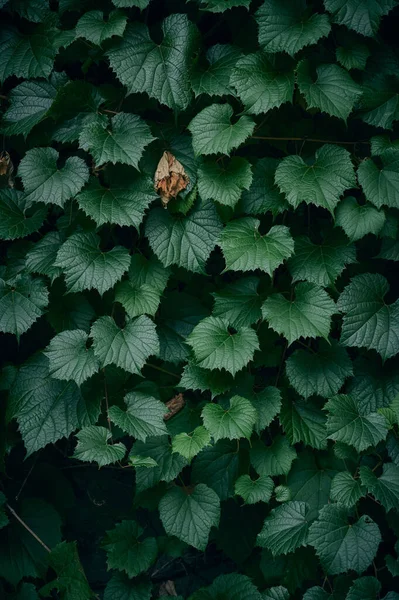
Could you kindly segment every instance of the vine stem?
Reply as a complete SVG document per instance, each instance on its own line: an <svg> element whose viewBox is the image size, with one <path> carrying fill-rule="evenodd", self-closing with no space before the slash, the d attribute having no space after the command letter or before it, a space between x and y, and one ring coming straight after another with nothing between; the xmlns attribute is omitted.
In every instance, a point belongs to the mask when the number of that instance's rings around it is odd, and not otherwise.
<svg viewBox="0 0 399 600"><path fill-rule="evenodd" d="M176 374L172 372L157 366L157 365L152 364L147 362L146 365L154 369L169 375L174 377L180 379L179 375Z"/></svg>
<svg viewBox="0 0 399 600"><path fill-rule="evenodd" d="M50 554L51 550L40 538L25 522L7 502L6 506L7 508L16 520L28 531L45 550Z"/></svg>
<svg viewBox="0 0 399 600"><path fill-rule="evenodd" d="M327 143L347 145L365 144L369 145L369 141L339 141L331 140L319 139L304 137L281 137L259 136L251 136L251 139L267 140L272 141L298 141L320 143Z"/></svg>

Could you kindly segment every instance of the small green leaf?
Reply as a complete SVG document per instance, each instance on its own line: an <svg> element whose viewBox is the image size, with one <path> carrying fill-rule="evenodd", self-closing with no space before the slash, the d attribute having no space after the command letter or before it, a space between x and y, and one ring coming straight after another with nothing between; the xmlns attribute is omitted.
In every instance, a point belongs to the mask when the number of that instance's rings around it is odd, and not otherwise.
<svg viewBox="0 0 399 600"><path fill-rule="evenodd" d="M129 462L134 468L141 467L150 468L157 467L158 463L152 458L148 457L143 457L139 456L129 455Z"/></svg>
<svg viewBox="0 0 399 600"><path fill-rule="evenodd" d="M206 94L210 96L223 96L231 93L230 76L234 66L241 55L240 51L236 48L228 44L218 44L208 49L206 56L208 65L194 67L191 77L191 85L195 95Z"/></svg>
<svg viewBox="0 0 399 600"><path fill-rule="evenodd" d="M52 338L44 353L49 358L49 373L51 377L62 380L75 381L79 386L91 376L98 371L99 364L92 349L86 347L88 336L86 332L81 330L75 330L71 331L64 331Z"/></svg>
<svg viewBox="0 0 399 600"><path fill-rule="evenodd" d="M291 501L285 503L271 511L269 515L265 520L262 531L257 535L257 544L263 548L267 548L272 552L273 556L277 556L281 554L286 554L293 551L299 547L306 545L306 540L309 526L309 522L307 518L308 508L304 502Z"/></svg>
<svg viewBox="0 0 399 600"><path fill-rule="evenodd" d="M367 576L356 579L350 589L347 596L346 595L346 600L377 600L379 597L379 593L381 589L381 585L375 577Z"/></svg>
<svg viewBox="0 0 399 600"><path fill-rule="evenodd" d="M76 26L76 38L82 37L97 45L101 45L105 40L114 36L123 36L127 22L127 18L121 11L115 10L110 12L106 21L104 20L102 11L94 10L85 13L79 20Z"/></svg>
<svg viewBox="0 0 399 600"><path fill-rule="evenodd" d="M243 192L240 206L246 214L255 215L260 215L270 211L275 216L288 208L288 205L283 196L279 191L275 183L275 171L280 161L274 158L266 157L257 161L254 169L252 185L248 191Z"/></svg>
<svg viewBox="0 0 399 600"><path fill-rule="evenodd" d="M11 27L3 26L0 36L0 52L2 59L0 70L0 81L4 81L12 75L25 79L40 78L48 79L52 70L57 50L50 37L42 32L37 30L30 35L23 34Z"/></svg>
<svg viewBox="0 0 399 600"><path fill-rule="evenodd" d="M107 554L107 560L108 568L124 572L131 578L135 577L141 573L146 571L154 562L158 552L156 538L148 537L142 539L143 529L133 520L124 520L116 525L114 529L107 531L104 539L102 545Z"/></svg>
<svg viewBox="0 0 399 600"><path fill-rule="evenodd" d="M47 208L39 205L30 206L30 202L27 202L26 197L23 193L14 189L0 189L0 239L9 240L25 237L38 230L42 225L47 213Z"/></svg>
<svg viewBox="0 0 399 600"><path fill-rule="evenodd" d="M352 242L356 241L371 233L377 235L383 227L385 222L385 215L384 211L375 209L375 207L368 203L360 205L354 197L347 197L341 201L338 205L335 213L336 225L341 227Z"/></svg>
<svg viewBox="0 0 399 600"><path fill-rule="evenodd" d="M151 598L152 585L150 581L144 580L130 579L123 573L115 573L108 582L104 591L104 600L150 600Z"/></svg>
<svg viewBox="0 0 399 600"><path fill-rule="evenodd" d="M287 475L290 471L293 462L297 455L295 450L290 444L287 437L277 435L270 446L265 446L260 440L254 443L250 451L250 459L253 467L260 476L268 476Z"/></svg>
<svg viewBox="0 0 399 600"><path fill-rule="evenodd" d="M62 270L58 267L53 266L56 259L57 253L62 243L62 236L57 232L51 231L45 235L42 239L35 243L31 250L28 251L26 255L26 269L28 273L36 273L47 276L52 280L53 280L62 274Z"/></svg>
<svg viewBox="0 0 399 600"><path fill-rule="evenodd" d="M181 455L189 461L191 461L204 447L209 446L211 437L209 432L202 426L198 426L191 434L183 432L175 436L172 440L172 451Z"/></svg>
<svg viewBox="0 0 399 600"><path fill-rule="evenodd" d="M279 412L281 408L281 393L279 389L273 386L268 386L262 390L253 394L251 401L257 412L257 420L255 426L255 428L258 433L262 431L267 427L268 427L275 417Z"/></svg>
<svg viewBox="0 0 399 600"><path fill-rule="evenodd" d="M261 297L257 292L260 279L256 277L243 277L235 282L224 287L218 292L213 293L215 300L213 311L213 316L218 317L222 317L230 323L232 327L246 327L255 323L261 318Z"/></svg>
<svg viewBox="0 0 399 600"><path fill-rule="evenodd" d="M389 13L396 5L395 0L369 0L366 2L359 2L359 0L324 0L324 4L327 10L332 14L334 22L356 31L362 35L371 37L375 35L379 28L381 17Z"/></svg>
<svg viewBox="0 0 399 600"><path fill-rule="evenodd" d="M284 399L279 418L283 428L292 445L302 441L306 445L310 446L317 449L326 449L327 443L326 416L316 404L310 401L306 401L300 400L295 402Z"/></svg>
<svg viewBox="0 0 399 600"><path fill-rule="evenodd" d="M110 431L103 427L91 425L84 428L76 434L78 441L73 457L79 460L98 463L99 467L114 463L123 459L126 453L126 447L120 442L112 444L107 443L111 437Z"/></svg>
<svg viewBox="0 0 399 600"><path fill-rule="evenodd" d="M233 157L226 163L220 163L211 159L207 159L203 162L198 171L198 190L200 195L203 200L212 199L228 206L234 207L240 198L241 194L244 189L249 190L252 180L251 164L246 160L238 157Z"/></svg>
<svg viewBox="0 0 399 600"><path fill-rule="evenodd" d="M218 395L222 394L231 389L234 384L234 379L231 374L224 371L212 371L199 367L189 362L183 369L182 377L178 386L187 390L198 390L202 392L210 391L212 398Z"/></svg>
<svg viewBox="0 0 399 600"><path fill-rule="evenodd" d="M229 406L225 411L220 404L207 403L201 413L205 428L209 431L215 442L221 439L240 439L241 437L250 438L257 416L256 411L249 400L238 396L232 396Z"/></svg>
<svg viewBox="0 0 399 600"><path fill-rule="evenodd" d="M252 0L199 0L205 6L201 6L202 10L206 10L210 12L217 13L222 13L235 7L244 7L249 9L250 1Z"/></svg>
<svg viewBox="0 0 399 600"><path fill-rule="evenodd" d="M13 334L18 337L27 331L39 317L43 314L43 309L48 305L48 292L46 287L41 279L34 279L28 275L17 275L15 278L7 281L0 279L0 331Z"/></svg>
<svg viewBox="0 0 399 600"><path fill-rule="evenodd" d="M358 169L358 179L367 200L380 209L383 205L393 208L399 208L399 157L396 151L386 151L379 159L382 163L382 169L377 165L373 158L367 159L361 162Z"/></svg>
<svg viewBox="0 0 399 600"><path fill-rule="evenodd" d="M393 122L399 120L399 87L397 79L383 72L373 72L364 76L362 84L363 94L360 100L360 116L362 120L370 125L387 129L392 129Z"/></svg>
<svg viewBox="0 0 399 600"><path fill-rule="evenodd" d="M165 405L161 402L145 393L136 391L127 394L124 399L127 409L122 411L118 406L110 406L108 413L109 417L113 423L119 427L128 434L139 440L145 441L147 437L166 434L167 430L163 419L167 411Z"/></svg>
<svg viewBox="0 0 399 600"><path fill-rule="evenodd" d="M348 508L355 506L359 499L363 497L365 493L365 489L361 484L359 480L354 479L352 475L347 471L344 471L337 474L332 481L331 486L331 499Z"/></svg>
<svg viewBox="0 0 399 600"><path fill-rule="evenodd" d="M259 502L269 502L273 491L274 485L273 481L270 477L264 476L259 476L257 480L252 480L249 475L243 475L235 482L235 493L243 498L246 504L255 504Z"/></svg>
<svg viewBox="0 0 399 600"><path fill-rule="evenodd" d="M378 478L375 474L369 467L364 466L360 467L360 476L362 483L367 489L368 493L373 495L383 506L387 512L392 509L399 510L399 467L391 463L383 464L383 472Z"/></svg>

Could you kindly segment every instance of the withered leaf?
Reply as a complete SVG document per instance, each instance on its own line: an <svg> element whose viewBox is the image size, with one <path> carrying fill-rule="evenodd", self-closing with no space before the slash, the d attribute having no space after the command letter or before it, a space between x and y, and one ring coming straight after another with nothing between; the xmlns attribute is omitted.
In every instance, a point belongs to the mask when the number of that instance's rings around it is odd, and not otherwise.
<svg viewBox="0 0 399 600"><path fill-rule="evenodd" d="M170 400L165 403L166 406L169 410L169 412L165 414L164 419L165 421L170 419L171 418L176 414L184 407L185 403L185 401L182 393L179 393L179 394L175 396Z"/></svg>
<svg viewBox="0 0 399 600"><path fill-rule="evenodd" d="M176 198L177 194L185 189L186 189L190 181L182 164L169 152L165 151L157 166L154 179L154 188L160 196L163 205L165 209L168 203L171 198Z"/></svg>
<svg viewBox="0 0 399 600"><path fill-rule="evenodd" d="M10 155L7 151L2 151L0 154L0 176L8 176L8 183L9 187L14 187L14 183L12 175L14 168Z"/></svg>

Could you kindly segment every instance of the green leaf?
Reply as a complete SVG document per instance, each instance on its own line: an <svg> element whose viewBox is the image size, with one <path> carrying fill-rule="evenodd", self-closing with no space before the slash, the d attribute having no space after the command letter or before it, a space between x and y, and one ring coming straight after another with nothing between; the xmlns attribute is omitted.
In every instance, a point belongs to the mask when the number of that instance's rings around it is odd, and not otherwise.
<svg viewBox="0 0 399 600"><path fill-rule="evenodd" d="M109 417L113 423L130 435L139 440L145 441L147 437L166 434L167 430L163 419L167 411L166 407L163 403L143 392L136 391L128 393L124 399L127 409L122 411L118 406L111 406L108 411Z"/></svg>
<svg viewBox="0 0 399 600"><path fill-rule="evenodd" d="M305 60L300 62L297 68L297 78L298 88L305 98L308 109L316 108L325 113L331 116L343 119L346 123L347 118L354 108L359 98L362 93L361 86L354 82L348 73L342 68L335 64L327 64L321 65L316 68L316 76L313 77L311 65Z"/></svg>
<svg viewBox="0 0 399 600"><path fill-rule="evenodd" d="M302 441L306 445L310 446L317 449L325 449L327 446L326 416L316 404L310 401L305 401L302 400L289 402L286 398L283 402L279 418L283 428L292 445Z"/></svg>
<svg viewBox="0 0 399 600"><path fill-rule="evenodd" d="M77 598L80 600L90 600L93 595L88 583L79 558L76 542L67 542L63 541L53 548L48 557L48 564L56 572L56 579L41 588L40 593L44 595L51 594L51 590L56 589L60 592L65 600L73 600Z"/></svg>
<svg viewBox="0 0 399 600"><path fill-rule="evenodd" d="M9 520L4 508L4 504L5 505L7 500L5 495L1 492L0 493L0 529L6 526L9 522Z"/></svg>
<svg viewBox="0 0 399 600"><path fill-rule="evenodd" d="M183 432L173 437L172 442L172 451L179 454L190 461L205 447L210 445L210 441L211 437L209 432L202 426L197 426L191 434Z"/></svg>
<svg viewBox="0 0 399 600"><path fill-rule="evenodd" d="M91 322L96 315L91 305L83 294L71 294L64 296L60 294L55 298L61 299L56 303L52 303L46 317L54 330L58 333L67 329L80 329L89 332Z"/></svg>
<svg viewBox="0 0 399 600"><path fill-rule="evenodd" d="M68 158L60 169L57 164L59 153L54 148L34 148L26 153L19 166L18 175L21 179L24 187L26 203L41 202L48 204L55 204L63 208L66 201L76 195L89 179L89 171L83 160L75 156Z"/></svg>
<svg viewBox="0 0 399 600"><path fill-rule="evenodd" d="M7 281L0 279L0 331L4 333L11 333L18 337L27 331L39 317L43 314L43 310L48 304L48 292L46 287L41 279L34 279L28 275L17 275L16 277Z"/></svg>
<svg viewBox="0 0 399 600"><path fill-rule="evenodd" d="M290 490L287 486L281 485L277 486L276 485L275 492L275 498L277 502L286 502L290 500L291 500L291 492Z"/></svg>
<svg viewBox="0 0 399 600"><path fill-rule="evenodd" d="M381 585L378 580L374 577L369 576L367 577L362 577L355 580L348 593L345 600L375 600L379 597L379 593L381 589Z"/></svg>
<svg viewBox="0 0 399 600"><path fill-rule="evenodd" d="M188 464L186 459L180 455L172 452L172 446L167 435L147 438L146 442L136 441L133 446L129 456L140 456L146 459L151 458L158 464L152 468L141 466L136 468L136 484L141 490L149 488L155 485L161 481L169 482L174 480L183 468Z"/></svg>
<svg viewBox="0 0 399 600"><path fill-rule="evenodd" d="M195 272L204 274L206 261L218 241L222 227L221 221L217 214L214 203L208 201L197 204L187 216L173 215L161 208L156 208L151 211L146 223L146 235L153 251L165 267L175 264Z"/></svg>
<svg viewBox="0 0 399 600"><path fill-rule="evenodd" d="M143 154L144 148L155 139L152 135L149 127L146 122L136 115L121 112L110 119L110 124L108 125L104 122L96 122L90 123L84 127L79 137L79 147L91 153L93 157L95 165L99 167L105 163L110 162L113 164L120 163L130 165L138 169L138 164Z"/></svg>
<svg viewBox="0 0 399 600"><path fill-rule="evenodd" d="M382 169L377 165L373 158L365 160L359 165L358 172L358 179L367 200L378 208L380 208L385 205L394 208L399 208L399 158L396 151L387 151L379 159L382 163Z"/></svg>
<svg viewBox="0 0 399 600"><path fill-rule="evenodd" d="M10 0L10 8L17 13L23 18L35 23L39 23L45 21L49 14L49 8L47 0Z"/></svg>
<svg viewBox="0 0 399 600"><path fill-rule="evenodd" d="M232 327L246 327L255 323L261 318L261 297L257 291L260 279L256 277L244 277L228 285L223 288L218 292L213 293L215 300L213 311L213 316L217 317L221 317L228 321Z"/></svg>
<svg viewBox="0 0 399 600"><path fill-rule="evenodd" d="M201 6L202 10L206 10L210 12L217 13L222 13L232 8L237 7L244 7L249 9L250 3L251 0L200 0L201 3L207 6Z"/></svg>
<svg viewBox="0 0 399 600"><path fill-rule="evenodd" d="M226 262L226 270L245 271L260 269L272 277L273 271L294 253L294 241L287 226L280 225L274 226L263 237L258 231L261 221L252 217L246 217L229 222L223 230L220 243Z"/></svg>
<svg viewBox="0 0 399 600"><path fill-rule="evenodd" d="M293 551L297 548L306 545L306 540L309 526L309 522L307 518L308 508L304 502L290 501L279 506L271 511L269 515L265 520L262 531L258 535L257 540L257 544L263 548L267 548L272 552L273 556L277 556L281 554L286 554Z"/></svg>
<svg viewBox="0 0 399 600"><path fill-rule="evenodd" d="M240 51L236 48L228 44L218 44L208 49L206 56L208 65L201 67L194 67L191 77L191 85L195 95L206 94L210 96L223 96L231 93L230 76L234 66L241 55Z"/></svg>
<svg viewBox="0 0 399 600"><path fill-rule="evenodd" d="M207 403L203 409L201 414L205 428L209 431L215 442L221 439L239 439L243 437L250 438L257 416L256 411L249 400L236 395L230 399L229 407L225 410L220 404Z"/></svg>
<svg viewBox="0 0 399 600"><path fill-rule="evenodd" d="M286 363L286 372L290 383L300 395L306 399L313 395L317 395L328 398L338 393L347 378L353 375L352 363L345 349L335 342L329 343L320 340L318 352L309 352L301 349L294 352L289 358Z"/></svg>
<svg viewBox="0 0 399 600"><path fill-rule="evenodd" d="M253 357L255 350L259 350L259 345L257 336L254 330L248 327L241 327L236 330L229 331L229 323L223 319L216 317L209 317L202 320L193 330L186 340L186 342L193 350L198 366L208 369L224 369L234 375L243 368Z"/></svg>
<svg viewBox="0 0 399 600"><path fill-rule="evenodd" d="M224 575L219 575L209 587L200 589L190 596L189 600L248 600L262 600L262 596L252 582L250 578L244 575L235 573ZM221 0L213 0L217 1Z"/></svg>
<svg viewBox="0 0 399 600"><path fill-rule="evenodd" d="M332 575L346 572L350 570L360 573L366 570L374 558L381 540L379 529L369 516L365 515L353 524L348 522L348 510L343 506L328 504L321 509L318 519L311 526L309 530L308 543L314 547L324 569L327 573Z"/></svg>
<svg viewBox="0 0 399 600"><path fill-rule="evenodd" d="M195 457L192 464L192 479L193 483L203 483L214 490L221 500L225 500L234 493L234 483L239 475L240 462L240 458L237 452L237 441L221 440L213 445L203 449L200 454Z"/></svg>
<svg viewBox="0 0 399 600"><path fill-rule="evenodd" d="M268 476L287 475L290 471L293 462L296 458L296 451L290 444L286 436L277 435L270 446L266 446L260 441L254 442L250 451L250 459L253 467L260 476Z"/></svg>
<svg viewBox="0 0 399 600"><path fill-rule="evenodd" d="M378 478L375 474L368 466L361 466L359 472L362 483L367 489L368 493L373 495L377 501L381 503L387 512L392 509L399 510L399 467L391 463L387 463L383 465L383 472Z"/></svg>
<svg viewBox="0 0 399 600"><path fill-rule="evenodd" d="M104 316L96 320L92 326L90 334L93 339L93 346L95 355L100 361L103 367L112 363L130 373L136 374L140 374L143 367L148 357L159 352L159 343L154 323L147 316L141 316L128 322L123 329L119 328L112 317Z"/></svg>
<svg viewBox="0 0 399 600"><path fill-rule="evenodd" d="M114 529L108 530L102 544L107 554L107 560L108 568L124 572L131 578L135 577L141 573L146 571L154 562L158 552L156 538L148 537L142 539L143 529L133 520L124 520L116 525Z"/></svg>
<svg viewBox="0 0 399 600"><path fill-rule="evenodd" d="M285 200L283 194L280 193L275 183L275 171L280 161L274 158L266 157L257 161L254 169L252 185L248 191L244 190L240 204L241 208L246 214L257 215L263 214L269 211L275 216L289 207Z"/></svg>
<svg viewBox="0 0 399 600"><path fill-rule="evenodd" d="M345 36L342 36L341 41L342 45L338 46L336 50L336 59L345 69L350 70L355 69L364 70L371 53L367 45L363 42L361 37L346 31Z"/></svg>
<svg viewBox="0 0 399 600"><path fill-rule="evenodd" d="M158 463L153 459L149 457L143 457L139 456L129 455L129 463L134 467L141 467L150 468L157 467Z"/></svg>
<svg viewBox="0 0 399 600"><path fill-rule="evenodd" d="M234 385L234 380L230 373L218 371L210 371L197 366L189 362L184 368L180 382L179 387L188 390L198 390L202 392L210 391L212 399L213 398L228 391Z"/></svg>
<svg viewBox="0 0 399 600"><path fill-rule="evenodd" d="M11 27L4 26L0 34L0 53L2 57L2 62L0 68L0 81L4 81L12 75L26 79L41 77L47 79L52 71L57 49L53 44L50 36L38 30L30 35L23 34Z"/></svg>
<svg viewBox="0 0 399 600"><path fill-rule="evenodd" d="M220 516L220 502L219 498L215 492L204 484L199 484L191 491L176 486L170 489L162 498L159 505L160 518L167 534L172 535L198 549L204 551L207 544L211 527L218 527Z"/></svg>
<svg viewBox="0 0 399 600"><path fill-rule="evenodd" d="M10 416L17 419L19 427L27 452L27 456L53 442L68 436L78 427L77 408L78 404L81 400L81 396L78 386L73 382L64 382L49 377L48 359L43 355L36 355L24 364L20 369L10 391L8 411L10 411Z"/></svg>
<svg viewBox="0 0 399 600"><path fill-rule="evenodd" d="M254 121L248 116L241 116L235 123L231 123L231 119L233 115L233 108L228 104L212 104L201 111L192 119L188 126L188 128L192 135L192 142L195 155L202 155L216 154L220 153L229 155L231 151L241 145L253 132L255 125Z"/></svg>
<svg viewBox="0 0 399 600"><path fill-rule="evenodd" d="M111 67L122 84L126 86L129 94L139 92L146 92L150 98L154 98L162 104L177 110L184 110L188 105L191 99L190 73L194 52L197 46L197 29L188 19L185 14L171 14L162 23L163 41L159 44L151 39L147 26L138 22L129 24L121 41L107 52Z"/></svg>
<svg viewBox="0 0 399 600"><path fill-rule="evenodd" d="M111 434L109 430L104 427L91 425L84 428L76 434L78 442L74 452L73 457L79 460L98 463L99 467L114 463L123 459L126 453L126 447L120 442L112 444L107 443L111 438Z"/></svg>
<svg viewBox="0 0 399 600"><path fill-rule="evenodd" d="M64 242L58 252L54 266L59 267L63 270L69 294L87 289L97 289L101 296L116 283L128 269L130 264L130 257L127 249L117 245L111 250L104 252L99 249L100 238L93 232L87 233L74 233Z"/></svg>
<svg viewBox="0 0 399 600"><path fill-rule="evenodd" d="M330 399L324 407L328 410L327 429L329 439L343 442L352 446L360 452L385 439L388 432L386 421L384 417L374 412L369 413L363 410L355 399L350 396L341 394Z"/></svg>
<svg viewBox="0 0 399 600"><path fill-rule="evenodd" d="M71 331L64 331L52 338L44 353L49 358L49 372L50 376L56 379L70 381L74 381L79 386L85 381L98 371L98 361L94 355L92 348L87 348L88 334L80 329Z"/></svg>
<svg viewBox="0 0 399 600"><path fill-rule="evenodd" d="M129 170L126 179L121 181L120 172L115 172L110 182L110 187L105 187L100 184L97 178L92 178L88 186L78 194L76 199L80 208L100 226L106 223L116 224L122 226L133 226L138 230L147 208L157 197L150 179L144 176L138 176Z"/></svg>
<svg viewBox="0 0 399 600"><path fill-rule="evenodd" d="M367 0L367 2L362 2L359 0L324 0L324 4L326 8L333 16L334 22L356 31L362 35L371 37L375 35L379 29L381 17L389 13L396 5L395 0Z"/></svg>
<svg viewBox="0 0 399 600"><path fill-rule="evenodd" d="M130 579L124 573L115 573L108 582L104 592L104 600L150 600L151 596L152 586L151 581Z"/></svg>
<svg viewBox="0 0 399 600"><path fill-rule="evenodd" d="M328 35L331 28L327 15L315 13L309 16L306 12L306 0L283 0L265 0L255 15L259 28L259 43L268 53L286 52L292 56L304 47L316 43L319 39Z"/></svg>
<svg viewBox="0 0 399 600"><path fill-rule="evenodd" d="M105 40L110 38L113 36L123 36L127 22L127 18L121 11L115 10L110 12L106 21L104 20L102 11L94 10L85 13L79 20L76 26L76 38L82 37L97 45L101 45Z"/></svg>
<svg viewBox="0 0 399 600"><path fill-rule="evenodd" d="M387 129L392 129L393 122L399 120L399 88L398 81L391 76L382 72L378 72L365 75L362 86L363 92L360 102L360 107L361 111L360 115L361 119L370 125Z"/></svg>
<svg viewBox="0 0 399 600"><path fill-rule="evenodd" d="M288 591L285 587L279 586L278 587L274 587L267 590L263 592L262 596L262 600L289 600L290 596Z"/></svg>
<svg viewBox="0 0 399 600"><path fill-rule="evenodd" d="M234 207L240 199L241 194L244 189L249 190L252 180L251 164L246 160L238 157L234 157L229 160L227 165L224 163L219 163L211 159L205 160L199 168L198 173L198 190L200 195L203 200L212 199L228 206Z"/></svg>
<svg viewBox="0 0 399 600"><path fill-rule="evenodd" d="M337 474L332 481L331 486L331 499L348 508L355 506L358 501L365 495L365 489L361 484L358 479L354 479L352 475L347 471L344 471Z"/></svg>
<svg viewBox="0 0 399 600"><path fill-rule="evenodd" d="M239 59L235 65L230 78L230 83L236 90L237 94L244 106L246 113L256 115L267 112L272 109L280 106L286 102L292 102L295 79L292 63L274 65L266 54L260 53L246 55Z"/></svg>
<svg viewBox="0 0 399 600"><path fill-rule="evenodd" d="M50 231L28 251L26 255L26 261L25 265L28 273L36 273L48 276L52 281L63 273L60 268L53 266L58 251L62 243L62 237L58 232Z"/></svg>
<svg viewBox="0 0 399 600"><path fill-rule="evenodd" d="M249 475L243 475L235 482L235 494L241 496L246 504L255 504L259 502L269 502L274 488L274 481L269 477L265 476L261 476L254 480L253 481Z"/></svg>
<svg viewBox="0 0 399 600"><path fill-rule="evenodd" d="M322 245L313 244L308 237L302 236L295 239L295 254L288 262L288 268L294 281L303 280L315 283L321 286L327 287L332 286L345 269L346 265L356 262L356 250L354 246L348 244L344 236L335 234L322 241Z"/></svg>
<svg viewBox="0 0 399 600"><path fill-rule="evenodd" d="M34 205L30 208L30 203L26 201L25 195L21 192L14 189L0 189L0 238L4 240L13 240L17 238L25 237L36 231L41 227L46 216L47 211L46 207Z"/></svg>
<svg viewBox="0 0 399 600"><path fill-rule="evenodd" d="M399 300L392 304L388 305L383 300L389 290L389 285L385 277L379 274L371 274L367 273L355 276L340 295L337 306L344 316L340 342L345 346L356 347L363 347L376 350L384 360L396 355L399 351Z"/></svg>
<svg viewBox="0 0 399 600"><path fill-rule="evenodd" d="M296 209L301 202L322 207L333 213L344 191L351 188L356 187L355 175L349 152L341 147L326 144L315 152L315 158L312 164L308 164L298 155L285 157L279 164L276 170L275 182L286 196L288 202Z"/></svg>
<svg viewBox="0 0 399 600"><path fill-rule="evenodd" d="M261 391L253 394L251 401L257 412L257 420L255 425L255 429L258 433L267 428L281 409L281 394L279 389L273 386L269 386Z"/></svg>
<svg viewBox="0 0 399 600"><path fill-rule="evenodd" d="M113 4L118 7L123 8L137 7L138 8L142 11L143 10L148 6L151 0L113 0Z"/></svg>
<svg viewBox="0 0 399 600"><path fill-rule="evenodd" d="M387 238L383 239L380 251L376 258L380 258L397 262L399 261L399 243L395 240Z"/></svg>
<svg viewBox="0 0 399 600"><path fill-rule="evenodd" d="M347 197L338 204L335 214L335 223L343 229L345 233L352 242L359 240L369 233L376 235L380 232L384 225L385 221L385 216L384 212L376 209L375 207L368 203L360 205L354 197Z"/></svg>
<svg viewBox="0 0 399 600"><path fill-rule="evenodd" d="M269 323L270 327L287 339L289 344L300 338L321 337L327 339L331 325L331 317L336 311L334 302L324 290L313 283L301 282L295 286L295 299L289 301L281 294L274 294L265 301L262 307L263 316Z"/></svg>

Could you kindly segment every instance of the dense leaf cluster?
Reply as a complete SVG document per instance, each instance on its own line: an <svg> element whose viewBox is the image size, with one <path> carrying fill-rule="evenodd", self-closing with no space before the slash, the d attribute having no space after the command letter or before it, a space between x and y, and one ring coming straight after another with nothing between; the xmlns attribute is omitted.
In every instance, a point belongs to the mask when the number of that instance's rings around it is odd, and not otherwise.
<svg viewBox="0 0 399 600"><path fill-rule="evenodd" d="M0 159L0 271L1 393L0 596L8 600L62 599L147 600L168 594L191 600L399 600L399 532L399 162L399 54L397 46L398 0L85 0L0 0L0 67L3 149ZM153 177L165 151L185 169L184 190L161 201Z"/></svg>

